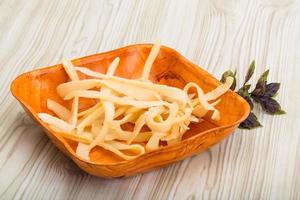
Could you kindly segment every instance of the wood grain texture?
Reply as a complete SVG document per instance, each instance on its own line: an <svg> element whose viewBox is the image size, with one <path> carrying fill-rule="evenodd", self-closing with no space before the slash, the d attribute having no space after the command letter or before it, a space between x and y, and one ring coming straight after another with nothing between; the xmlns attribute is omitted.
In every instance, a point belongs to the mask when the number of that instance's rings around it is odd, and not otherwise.
<svg viewBox="0 0 300 200"><path fill-rule="evenodd" d="M296 48L300 46L300 2L296 0L207 0L175 1L171 0L137 1L108 0L104 1L79 1L63 0L43 1L1 0L0 5L0 134L0 199L94 199L300 199L300 174L298 169L300 164L300 105L299 81L300 77L300 51ZM39 67L58 63L61 57L78 57L108 50L134 43L150 42L161 38L162 43L176 49L188 58L219 77L226 68L237 68L240 81L251 60L256 59L257 71L254 81L259 73L267 68L271 69L270 80L282 82L280 93L277 98L289 115L274 117L262 114L257 115L265 127L250 132L239 130L223 142L203 153L163 169L125 179L105 180L90 176L82 171L69 159L59 152L47 138L39 127L25 114L9 92L9 84L18 74Z"/></svg>

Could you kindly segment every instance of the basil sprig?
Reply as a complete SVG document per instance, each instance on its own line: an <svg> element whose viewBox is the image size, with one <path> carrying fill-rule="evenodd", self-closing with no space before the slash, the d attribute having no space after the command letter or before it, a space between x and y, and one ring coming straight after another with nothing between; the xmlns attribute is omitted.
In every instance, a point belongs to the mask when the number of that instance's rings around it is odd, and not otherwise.
<svg viewBox="0 0 300 200"><path fill-rule="evenodd" d="M268 73L269 75L269 70L266 70L260 77L257 82L253 91L249 91L252 84L247 84L253 75L255 70L255 61L252 61L245 76L245 80L242 87L237 90L236 93L243 97L248 103L250 105L251 111L247 119L240 124L239 128L244 129L251 129L256 128L262 126L257 117L253 112L254 105L260 105L262 109L268 114L275 115L286 114L286 112L282 109L280 105L274 98L277 94L280 87L280 83L267 83ZM231 72L233 71L229 70L224 72L220 81L224 83L227 77L230 76L234 78L234 81L230 89L234 91L236 87L236 72Z"/></svg>

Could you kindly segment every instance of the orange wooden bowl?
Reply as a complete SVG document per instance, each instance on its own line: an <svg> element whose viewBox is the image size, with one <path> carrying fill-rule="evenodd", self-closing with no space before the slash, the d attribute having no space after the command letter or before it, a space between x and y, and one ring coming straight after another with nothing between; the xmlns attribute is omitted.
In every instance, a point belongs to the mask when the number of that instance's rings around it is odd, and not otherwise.
<svg viewBox="0 0 300 200"><path fill-rule="evenodd" d="M54 144L63 152L67 155L83 170L93 175L107 178L128 176L147 171L164 166L200 152L219 142L235 130L238 126L248 115L250 110L248 104L242 97L231 91L229 91L221 97L221 101L217 106L221 114L221 120L217 121L213 121L209 117L205 117L203 122L191 125L190 130L186 132L182 141L176 144L161 147L154 151L149 152L133 160L123 160L112 153L96 146L90 153L91 161L86 161L79 158L75 153L77 143L62 137L50 129L48 125L42 122L37 115L40 112L45 112L53 114L46 106L46 99L50 98L64 105L69 108L71 107L71 101L63 101L56 92L56 87L60 84L67 81L68 77L60 63L58 65L36 70L22 74L15 79L11 86L11 91L15 98L20 102L24 109L34 120L40 124ZM158 56L153 65L150 77L151 81L162 84L183 88L186 83L191 82L196 82L206 93L220 85L220 82L207 72L189 61L173 49L162 46ZM148 44L139 44L118 49L108 52L89 56L73 60L73 63L77 66L83 66L99 72L105 73L109 65L115 57L120 57L120 62L115 75L131 79L140 77L142 73L144 63L150 51L152 45ZM80 109L86 109L96 102L86 99L80 99ZM88 78L84 75L80 74L81 79Z"/></svg>

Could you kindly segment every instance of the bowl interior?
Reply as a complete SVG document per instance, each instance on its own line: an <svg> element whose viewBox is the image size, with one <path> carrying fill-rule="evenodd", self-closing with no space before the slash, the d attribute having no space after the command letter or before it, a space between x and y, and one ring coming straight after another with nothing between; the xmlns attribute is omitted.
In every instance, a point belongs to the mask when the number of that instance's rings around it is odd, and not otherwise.
<svg viewBox="0 0 300 200"><path fill-rule="evenodd" d="M49 98L58 102L69 108L71 107L71 101L65 101L60 98L56 92L56 86L69 80L61 65L54 66L45 68L23 74L16 78L12 85L12 91L14 95L39 123L46 127L37 117L38 112L45 112L53 114L46 106L46 100ZM195 82L206 92L215 88L221 83L210 74L190 62L173 49L162 46L158 56L153 65L150 76L151 81L162 84L183 88L189 82ZM109 65L115 57L120 57L120 63L116 71L117 76L133 79L141 77L144 63L151 49L151 45L145 44L143 45L135 45L99 54L77 59L73 61L76 66L83 66L99 72L105 73ZM183 136L185 140L203 132L214 128L226 126L237 123L249 112L249 108L242 98L237 95L233 92L229 91L221 97L221 102L216 106L219 110L221 114L221 120L217 121L213 121L207 116L203 122L196 124L192 124L189 131ZM113 154L101 148L94 148L90 155L91 161L99 163L107 163L118 162L122 160ZM80 98L80 110L83 110L95 104L94 100ZM53 134L66 145L69 145L74 153L77 144L50 131ZM81 79L90 78L83 74L79 74Z"/></svg>

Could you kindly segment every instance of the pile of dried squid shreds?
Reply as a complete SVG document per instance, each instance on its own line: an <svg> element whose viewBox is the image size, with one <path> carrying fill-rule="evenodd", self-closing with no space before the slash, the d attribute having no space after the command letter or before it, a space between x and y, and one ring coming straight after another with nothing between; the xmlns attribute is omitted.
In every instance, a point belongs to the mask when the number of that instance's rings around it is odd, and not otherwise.
<svg viewBox="0 0 300 200"><path fill-rule="evenodd" d="M63 59L62 62L64 68L71 81L58 85L57 90L58 94L65 100L72 100L72 109L69 110L60 104L50 99L47 100L47 108L55 113L56 117L46 113L39 113L39 118L50 126L51 129L64 137L79 142L75 153L83 159L90 160L90 152L94 147L99 146L113 153L126 160L133 159L147 152L159 148L160 141L165 141L169 144L176 143L182 140L182 136L189 128L189 123L198 123L210 110L212 113L212 119L216 120L220 119L220 113L214 106L221 101L216 99L229 90L233 80L231 77L227 78L225 84L221 85L212 91L205 94L201 88L195 83L191 82L186 85L183 90L178 88L164 85L156 84L148 80L152 65L159 52L160 44L156 42L153 46L144 66L142 77L139 79L127 79L115 76L114 75L120 60L119 58L115 58L109 67L106 74L99 73L83 67L75 67L69 60ZM97 104L86 110L79 112L79 98L87 98L99 100ZM94 78L88 79L80 80L78 76L77 71ZM131 124L134 129L128 130L123 127L127 124ZM194 88L195 93L190 93L190 88Z"/></svg>

